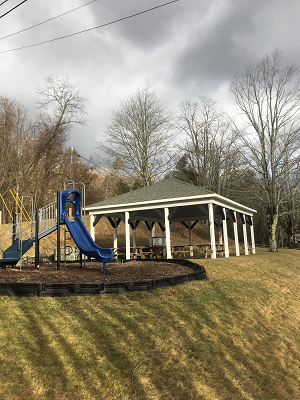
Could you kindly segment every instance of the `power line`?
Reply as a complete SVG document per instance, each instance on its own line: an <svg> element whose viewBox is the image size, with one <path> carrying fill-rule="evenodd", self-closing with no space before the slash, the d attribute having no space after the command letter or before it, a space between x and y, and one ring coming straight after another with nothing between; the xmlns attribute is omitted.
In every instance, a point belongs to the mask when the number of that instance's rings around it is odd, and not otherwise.
<svg viewBox="0 0 300 400"><path fill-rule="evenodd" d="M143 14L154 10L171 4L176 2L180 0L173 0L158 6L150 8L146 10L124 17L118 19L92 28L90 28L80 31L67 35L60 37L48 40L30 45L24 46L18 48L2 51L1 50L0 54L19 50L27 48L33 47L52 42L67 38L87 32L93 30L108 26L118 22L126 20ZM26 1L28 0L23 0Z"/></svg>
<svg viewBox="0 0 300 400"><path fill-rule="evenodd" d="M28 0L24 0L16 6L12 8L12 9L0 16L0 18L4 17L6 15L21 5L27 1ZM4 3L3 1L2 5Z"/></svg>
<svg viewBox="0 0 300 400"><path fill-rule="evenodd" d="M44 21L32 26L16 32L0 38L0 40L6 39L7 38L18 34L36 27L41 25L50 21L58 18L65 15L77 10L99 0L92 0L90 2L78 7L64 13ZM6 0L4 1L9 1L7 0ZM1 3L0 5L1 7Z"/></svg>
<svg viewBox="0 0 300 400"><path fill-rule="evenodd" d="M1 3L0 2L0 6L7 2L9 0L6 0Z"/></svg>
<svg viewBox="0 0 300 400"><path fill-rule="evenodd" d="M96 167L100 169L105 173L108 175L114 176L114 177L116 176L114 172L111 172L111 171L107 169L107 167L100 166L90 160L87 159L81 155L75 150L74 153L80 158L81 158L87 162L87 163L92 164Z"/></svg>
<svg viewBox="0 0 300 400"><path fill-rule="evenodd" d="M112 172L107 170L106 167L100 166L82 156L76 151L75 150L75 154L79 157L83 159L89 163L90 164L92 164L98 168L103 170L107 175L111 175L114 176L116 175Z"/></svg>

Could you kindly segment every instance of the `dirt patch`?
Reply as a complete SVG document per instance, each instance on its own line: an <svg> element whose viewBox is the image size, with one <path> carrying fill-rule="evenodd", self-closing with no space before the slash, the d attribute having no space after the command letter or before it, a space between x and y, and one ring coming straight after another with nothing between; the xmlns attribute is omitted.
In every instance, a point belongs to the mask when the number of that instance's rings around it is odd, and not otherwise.
<svg viewBox="0 0 300 400"><path fill-rule="evenodd" d="M110 282L132 281L143 280L149 280L175 276L195 272L195 270L189 267L173 263L149 261L151 262L135 261L131 261L127 263L106 263L106 275L103 275L103 265L95 262L86 263L84 268L80 268L78 264L67 264L66 267L62 263L60 270L56 270L56 264L41 264L39 270L35 270L33 265L27 266L23 266L21 271L17 266L14 270L9 266L4 270L0 269L0 282L12 282L59 283Z"/></svg>

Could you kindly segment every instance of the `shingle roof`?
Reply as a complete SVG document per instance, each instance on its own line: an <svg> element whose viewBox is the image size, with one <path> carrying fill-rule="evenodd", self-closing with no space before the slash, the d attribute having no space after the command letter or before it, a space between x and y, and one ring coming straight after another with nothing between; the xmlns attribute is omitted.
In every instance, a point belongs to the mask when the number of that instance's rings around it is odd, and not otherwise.
<svg viewBox="0 0 300 400"><path fill-rule="evenodd" d="M136 189L126 193L105 200L100 202L95 203L91 205L87 206L87 208L93 207L104 206L116 205L121 204L129 204L143 202L148 201L152 201L185 197L194 196L198 196L215 193L206 189L195 186L185 182L183 182L173 178L168 178L163 180L149 186Z"/></svg>

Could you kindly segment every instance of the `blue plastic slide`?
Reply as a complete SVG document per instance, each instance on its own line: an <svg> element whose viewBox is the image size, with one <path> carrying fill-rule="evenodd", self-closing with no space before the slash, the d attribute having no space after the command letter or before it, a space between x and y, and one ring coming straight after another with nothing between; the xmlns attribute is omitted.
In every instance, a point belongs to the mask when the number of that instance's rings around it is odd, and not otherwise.
<svg viewBox="0 0 300 400"><path fill-rule="evenodd" d="M105 273L105 263L110 261L113 256L113 250L109 248L101 248L95 243L83 222L80 216L80 206L81 196L80 192L74 189L68 189L61 192L60 197L60 220L67 225L69 231L77 246L83 254L89 257L92 257L103 263L104 275ZM66 213L66 206L68 202L74 204L75 212L75 216L74 221L70 221ZM72 193L75 197L74 200L68 198Z"/></svg>

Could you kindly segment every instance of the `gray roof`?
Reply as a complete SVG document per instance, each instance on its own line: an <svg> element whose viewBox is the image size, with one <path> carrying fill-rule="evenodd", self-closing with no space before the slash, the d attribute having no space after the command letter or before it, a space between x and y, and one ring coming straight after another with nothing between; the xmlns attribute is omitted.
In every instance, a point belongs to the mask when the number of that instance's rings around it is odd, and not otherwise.
<svg viewBox="0 0 300 400"><path fill-rule="evenodd" d="M121 204L131 204L135 203L177 198L193 196L198 196L210 194L215 193L206 189L195 186L185 182L183 182L173 178L168 178L163 180L149 186L136 189L126 193L95 203L91 205L87 206L87 208L93 207L104 206L116 205Z"/></svg>

